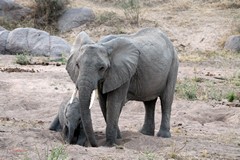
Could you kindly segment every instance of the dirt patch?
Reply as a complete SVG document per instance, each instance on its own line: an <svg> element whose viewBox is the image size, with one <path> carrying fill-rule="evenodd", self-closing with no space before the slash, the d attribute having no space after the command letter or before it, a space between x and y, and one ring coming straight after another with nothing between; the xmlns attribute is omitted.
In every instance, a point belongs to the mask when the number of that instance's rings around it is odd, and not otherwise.
<svg viewBox="0 0 240 160"><path fill-rule="evenodd" d="M83 147L75 145L65 145L59 133L48 130L49 125L57 113L59 106L64 98L70 97L74 88L74 85L67 74L64 66L57 67L52 65L46 66L16 66L19 68L31 67L42 71L35 74L31 74L24 72L18 73L14 72L10 74L2 71L0 82L1 90L0 95L1 99L0 108L0 131L1 135L0 142L1 147L0 154L4 159L16 159L33 158L37 156L44 157L51 152L54 148L63 146L69 158L78 159L164 159L172 158L179 159L240 159L240 151L240 107L228 107L227 102L207 101L189 101L176 97L173 104L171 126L172 138L167 139L142 135L138 131L143 123L144 117L144 108L142 103L138 102L128 102L123 109L119 122L119 124L122 134L122 139L118 140L118 146L111 148L102 147L105 141L105 123L96 98L92 110L92 118L95 132L100 148ZM179 71L179 79L183 79L187 77L202 77L204 80L198 83L204 84L208 78L215 79L216 83L221 83L219 80L207 75L208 72L218 75L219 67L208 66L195 63L181 63ZM158 100L156 110L156 134L160 126L161 114L160 103ZM225 76L230 70L225 68L221 75L227 78L232 75ZM2 60L4 58L11 60L15 56L0 56ZM1 66L10 67L2 62L1 62ZM193 67L198 68L199 72L193 69ZM14 66L14 63L9 66ZM238 101L233 103L239 103Z"/></svg>

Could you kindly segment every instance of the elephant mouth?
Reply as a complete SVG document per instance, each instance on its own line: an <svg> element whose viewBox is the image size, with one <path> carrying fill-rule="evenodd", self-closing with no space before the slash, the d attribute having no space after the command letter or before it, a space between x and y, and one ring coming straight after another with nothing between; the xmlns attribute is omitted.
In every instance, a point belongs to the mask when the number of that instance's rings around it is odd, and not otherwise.
<svg viewBox="0 0 240 160"><path fill-rule="evenodd" d="M69 137L71 133L70 134L69 129L66 125L65 127L64 134L64 138L63 136L65 143L72 144L77 144L82 146L86 146L85 145L87 141L85 134L82 132L84 132L82 127L80 127L80 124L74 131L73 136L69 138Z"/></svg>
<svg viewBox="0 0 240 160"><path fill-rule="evenodd" d="M91 95L90 103L89 108L90 110L92 108L96 93L96 89L95 91L94 89ZM69 104L72 104L74 99L78 93L79 91L76 87L74 91L75 92L73 92L69 102Z"/></svg>

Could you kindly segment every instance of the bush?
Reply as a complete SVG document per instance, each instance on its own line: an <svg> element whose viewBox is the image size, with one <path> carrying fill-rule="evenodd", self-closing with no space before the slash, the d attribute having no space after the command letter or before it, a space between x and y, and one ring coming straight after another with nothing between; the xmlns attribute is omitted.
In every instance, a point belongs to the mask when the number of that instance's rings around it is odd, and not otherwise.
<svg viewBox="0 0 240 160"><path fill-rule="evenodd" d="M140 14L140 9L141 9L139 0L124 0L123 2L122 0L121 7L124 11L124 13L127 19L131 21L129 22L132 24L137 24L138 26L139 22Z"/></svg>
<svg viewBox="0 0 240 160"><path fill-rule="evenodd" d="M17 54L16 57L16 63L22 65L26 65L30 64L30 59L28 55L29 54L24 53L22 54Z"/></svg>
<svg viewBox="0 0 240 160"><path fill-rule="evenodd" d="M184 79L186 80L180 81L178 82L176 86L176 89L177 95L188 100L193 100L197 99L197 92L198 88L197 83L189 79Z"/></svg>
<svg viewBox="0 0 240 160"><path fill-rule="evenodd" d="M46 26L50 26L51 25L56 28L56 23L60 15L63 13L66 8L67 4L69 3L68 0L35 0L34 13L34 28L45 29Z"/></svg>
<svg viewBox="0 0 240 160"><path fill-rule="evenodd" d="M47 155L47 160L64 160L68 159L68 155L67 154L64 146L59 146L61 147L56 147L52 149L49 155Z"/></svg>
<svg viewBox="0 0 240 160"><path fill-rule="evenodd" d="M233 102L237 97L234 92L231 92L227 94L227 98L228 102Z"/></svg>

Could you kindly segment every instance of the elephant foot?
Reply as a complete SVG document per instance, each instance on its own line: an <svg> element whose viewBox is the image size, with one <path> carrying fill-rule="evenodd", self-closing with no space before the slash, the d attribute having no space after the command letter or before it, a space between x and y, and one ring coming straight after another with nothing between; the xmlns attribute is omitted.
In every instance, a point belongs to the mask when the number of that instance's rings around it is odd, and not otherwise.
<svg viewBox="0 0 240 160"><path fill-rule="evenodd" d="M113 147L115 144L113 141L107 140L104 145L106 147Z"/></svg>
<svg viewBox="0 0 240 160"><path fill-rule="evenodd" d="M150 126L146 127L145 124L140 131L140 133L141 133L145 135L154 136L154 127L148 127Z"/></svg>
<svg viewBox="0 0 240 160"><path fill-rule="evenodd" d="M78 145L83 146L84 146L87 141L87 138L85 137L80 137L82 138L78 138L77 143Z"/></svg>
<svg viewBox="0 0 240 160"><path fill-rule="evenodd" d="M121 133L118 127L117 134L117 139L121 139L122 138Z"/></svg>
<svg viewBox="0 0 240 160"><path fill-rule="evenodd" d="M171 137L171 135L170 131L164 130L160 130L157 134L158 137L169 138Z"/></svg>

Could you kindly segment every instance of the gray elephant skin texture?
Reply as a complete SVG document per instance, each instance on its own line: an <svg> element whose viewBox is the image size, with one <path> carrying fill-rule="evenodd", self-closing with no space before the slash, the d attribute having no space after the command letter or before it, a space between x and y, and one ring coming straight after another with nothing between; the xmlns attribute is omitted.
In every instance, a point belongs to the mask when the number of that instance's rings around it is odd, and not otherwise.
<svg viewBox="0 0 240 160"><path fill-rule="evenodd" d="M49 129L55 131L61 132L62 134L62 136L66 143L73 144L77 144L83 146L86 144L87 140L82 124L80 115L81 115L79 111L80 107L79 101L78 98L74 98L72 103L70 105L69 101L70 97L68 100L66 100L60 105L58 113L54 120L52 122Z"/></svg>
<svg viewBox="0 0 240 160"><path fill-rule="evenodd" d="M145 108L145 118L143 126L140 132L146 135L154 135L155 126L154 115L157 98L159 97L161 101L162 116L160 128L156 136L163 137L171 137L170 130L170 116L178 70L179 63L176 51L172 43L162 31L156 28L145 28L134 34L128 35L109 35L103 38L99 41L95 42L84 32L80 32L77 36L71 51L71 55L68 60L66 67L68 73L79 91L79 98L81 115L83 127L88 140L93 147L98 146L94 133L92 124L91 113L89 107L90 99L92 91L98 89L99 103L106 122L106 146L111 146L115 144L117 138L121 138L118 122L121 111L126 102L130 100L143 101Z"/></svg>

